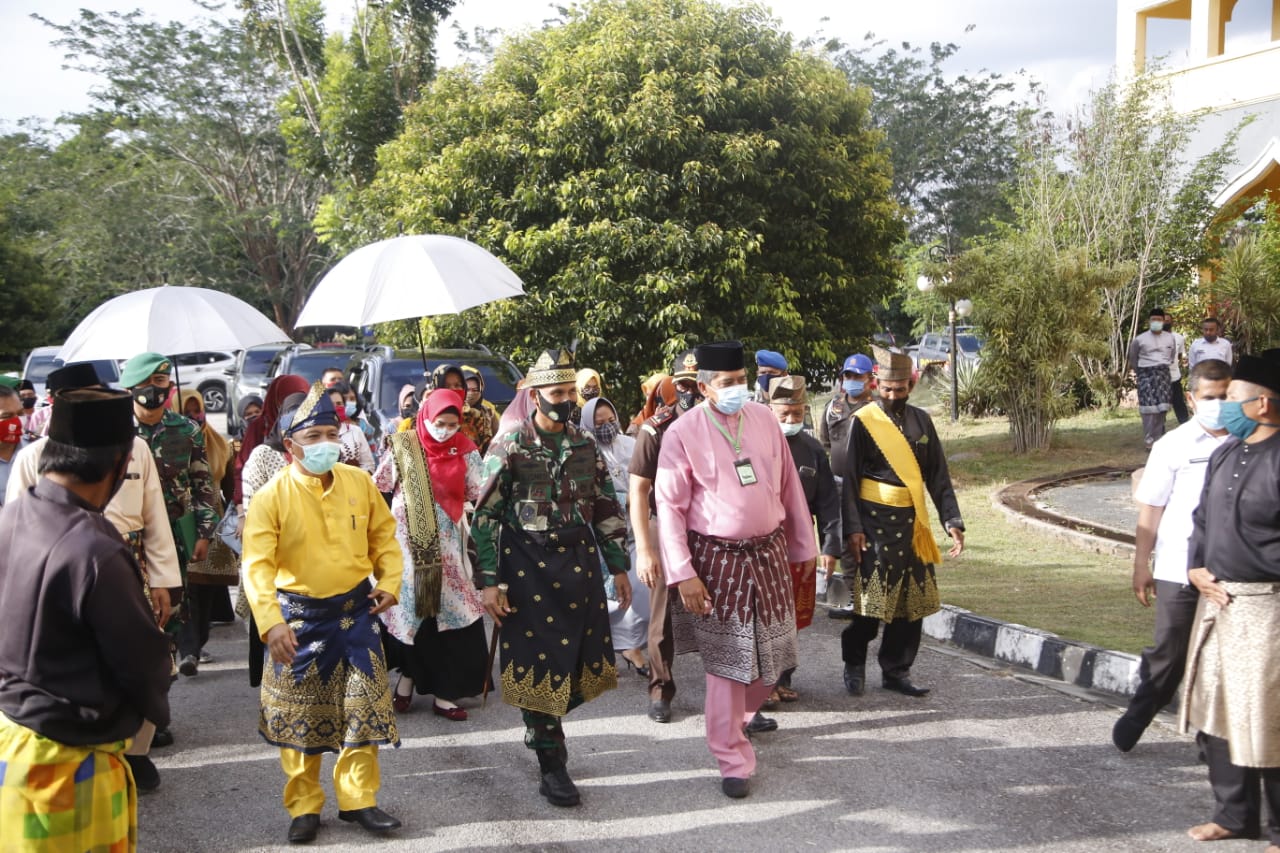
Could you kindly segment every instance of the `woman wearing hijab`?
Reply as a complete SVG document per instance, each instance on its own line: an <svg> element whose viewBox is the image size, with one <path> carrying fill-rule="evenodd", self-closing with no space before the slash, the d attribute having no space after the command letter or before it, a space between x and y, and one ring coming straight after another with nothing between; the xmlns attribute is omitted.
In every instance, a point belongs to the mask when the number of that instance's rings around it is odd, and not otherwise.
<svg viewBox="0 0 1280 853"><path fill-rule="evenodd" d="M356 403L347 404L347 396L351 390L348 384L343 380L339 380L326 388L325 393L329 395L339 419L339 441L342 448L338 462L360 468L371 474L375 471L375 461L369 442L358 422L354 420L358 413Z"/></svg>
<svg viewBox="0 0 1280 853"><path fill-rule="evenodd" d="M603 396L604 388L601 378L597 371L589 368L584 368L577 371L576 376L577 398L579 407L585 407L589 400Z"/></svg>
<svg viewBox="0 0 1280 853"><path fill-rule="evenodd" d="M674 405L677 398L674 382L667 373L655 373L641 383L642 398L644 402L641 410L631 420L627 430L627 435L634 435L647 419L657 412L660 407Z"/></svg>
<svg viewBox="0 0 1280 853"><path fill-rule="evenodd" d="M240 399L236 408L239 426L236 436L242 439L249 425L262 414L263 398L256 394L250 394Z"/></svg>
<svg viewBox="0 0 1280 853"><path fill-rule="evenodd" d="M262 414L246 427L241 447L236 457L236 485L234 499L237 506L243 506L243 468L255 448L262 444L266 437L275 433L277 421L282 410L281 405L285 398L294 393L306 393L309 389L309 383L303 377L291 374L283 374L274 378L268 387L262 405Z"/></svg>
<svg viewBox="0 0 1280 853"><path fill-rule="evenodd" d="M195 675L199 663L213 661L203 650L208 641L211 621L234 621L228 588L238 583L238 557L220 538L215 536L212 540L205 561L193 561L188 565L186 617L179 631L178 642L181 656L180 669L185 675ZM196 390L185 390L169 404L171 409L179 412L200 425L215 498L214 508L220 518L234 496L235 476L230 443L208 423L202 395Z"/></svg>
<svg viewBox="0 0 1280 853"><path fill-rule="evenodd" d="M461 429L477 446L482 455L487 452L488 445L497 431L500 419L496 406L484 399L484 381L481 372L473 366L462 365L461 369L466 385L466 396Z"/></svg>
<svg viewBox="0 0 1280 853"><path fill-rule="evenodd" d="M628 472L635 440L621 432L618 414L610 401L602 397L588 399L582 410L580 427L595 439L599 452L613 480L615 491L623 509L623 517L628 519L627 547L630 566L628 573L632 588L632 603L626 610L619 610L610 574L604 573L611 627L612 646L642 678L650 675L644 650L647 646L649 603L649 589L636 578L636 558L635 539L631 532L627 510Z"/></svg>
<svg viewBox="0 0 1280 853"><path fill-rule="evenodd" d="M527 393L519 393L526 390L525 380L521 379L516 386L516 395L501 415L495 436L505 435L520 428L520 426L534 410L534 404L532 396Z"/></svg>
<svg viewBox="0 0 1280 853"><path fill-rule="evenodd" d="M467 713L456 701L482 692L485 679L486 649L482 600L474 585L466 551L468 532L463 510L465 501L477 499L482 482L482 461L475 444L459 431L464 402L461 391L439 388L428 395L415 419L415 429L394 435L374 477L379 490L392 496L392 508L407 570L399 602L381 616L387 630L385 640L389 664L399 668L401 674L393 692L393 704L400 713L408 711L414 693L433 696L433 713L454 721L467 720Z"/></svg>

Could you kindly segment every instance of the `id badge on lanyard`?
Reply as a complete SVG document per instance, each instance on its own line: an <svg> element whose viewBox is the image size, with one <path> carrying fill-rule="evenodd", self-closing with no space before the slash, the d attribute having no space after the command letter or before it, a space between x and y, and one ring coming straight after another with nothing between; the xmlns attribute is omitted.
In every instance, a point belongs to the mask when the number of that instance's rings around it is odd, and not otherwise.
<svg viewBox="0 0 1280 853"><path fill-rule="evenodd" d="M759 481L754 470L750 459L740 459L734 463L734 468L741 486L748 486L753 485Z"/></svg>

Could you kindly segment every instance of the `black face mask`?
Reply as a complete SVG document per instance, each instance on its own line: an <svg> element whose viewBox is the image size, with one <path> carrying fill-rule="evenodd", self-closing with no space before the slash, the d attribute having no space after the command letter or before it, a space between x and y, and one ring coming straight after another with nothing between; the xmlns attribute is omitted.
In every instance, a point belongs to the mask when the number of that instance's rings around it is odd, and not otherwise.
<svg viewBox="0 0 1280 853"><path fill-rule="evenodd" d="M677 405L681 411L688 411L699 403L702 398L696 391L677 391Z"/></svg>
<svg viewBox="0 0 1280 853"><path fill-rule="evenodd" d="M891 413L896 415L900 415L904 412L908 401L904 398L894 399L893 400L882 398L886 410Z"/></svg>
<svg viewBox="0 0 1280 853"><path fill-rule="evenodd" d="M416 415L418 406L415 404L408 404L400 407L400 415L402 419L412 418Z"/></svg>
<svg viewBox="0 0 1280 853"><path fill-rule="evenodd" d="M133 391L133 400L149 410L155 410L163 407L167 401L169 394L169 388L161 388L151 385Z"/></svg>
<svg viewBox="0 0 1280 853"><path fill-rule="evenodd" d="M22 407L26 410L31 410L35 408L36 400L34 397L29 398L24 396L21 400Z"/></svg>
<svg viewBox="0 0 1280 853"><path fill-rule="evenodd" d="M1163 331L1168 332L1172 330L1172 323L1163 323Z"/></svg>
<svg viewBox="0 0 1280 853"><path fill-rule="evenodd" d="M560 424L566 424L570 419L574 406L574 401L570 400L553 404L543 396L540 392L536 392L538 410L551 421Z"/></svg>

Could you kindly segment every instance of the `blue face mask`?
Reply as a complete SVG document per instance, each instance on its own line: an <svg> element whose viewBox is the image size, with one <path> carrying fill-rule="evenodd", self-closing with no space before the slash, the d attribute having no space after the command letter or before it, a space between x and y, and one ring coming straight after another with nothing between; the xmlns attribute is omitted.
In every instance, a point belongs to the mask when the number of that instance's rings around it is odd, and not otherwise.
<svg viewBox="0 0 1280 853"><path fill-rule="evenodd" d="M784 436L789 437L793 437L797 435L802 431L804 426L803 422L791 423L780 423L780 427Z"/></svg>
<svg viewBox="0 0 1280 853"><path fill-rule="evenodd" d="M1242 440L1246 439L1251 436L1259 424L1243 413L1243 404L1259 399L1259 396L1242 401L1223 401L1220 406L1220 415L1221 425L1232 435Z"/></svg>
<svg viewBox="0 0 1280 853"><path fill-rule="evenodd" d="M762 395L767 396L770 383L774 376L765 374L758 376L756 385Z"/></svg>
<svg viewBox="0 0 1280 853"><path fill-rule="evenodd" d="M855 397L859 396L864 392L866 384L865 381L853 380L844 380L842 383L842 390L851 397Z"/></svg>
<svg viewBox="0 0 1280 853"><path fill-rule="evenodd" d="M722 413L728 415L736 414L749 399L748 386L744 383L739 385L716 389L716 400L714 404L715 408Z"/></svg>
<svg viewBox="0 0 1280 853"><path fill-rule="evenodd" d="M1198 422L1206 429L1214 431L1223 429L1222 416L1222 400L1217 399L1195 400L1195 416Z"/></svg>
<svg viewBox="0 0 1280 853"><path fill-rule="evenodd" d="M356 416L358 408L358 404L353 402L348 402L344 405L346 417L353 418Z"/></svg>
<svg viewBox="0 0 1280 853"><path fill-rule="evenodd" d="M306 470L314 475L321 476L331 471L338 461L341 451L341 443L323 441L308 445L293 444L293 448L299 448L303 449L303 455L299 461Z"/></svg>

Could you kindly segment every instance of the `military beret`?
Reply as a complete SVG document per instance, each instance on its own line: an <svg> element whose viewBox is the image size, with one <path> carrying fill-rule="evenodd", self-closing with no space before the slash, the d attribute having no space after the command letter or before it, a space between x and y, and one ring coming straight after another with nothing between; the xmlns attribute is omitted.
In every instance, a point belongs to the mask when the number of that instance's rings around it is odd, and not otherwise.
<svg viewBox="0 0 1280 853"><path fill-rule="evenodd" d="M156 373L168 374L172 368L171 360L166 356L153 352L144 352L128 360L121 371L120 382L123 387L132 388L142 384Z"/></svg>
<svg viewBox="0 0 1280 853"><path fill-rule="evenodd" d="M762 349L755 352L755 361L758 366L771 368L785 371L789 369L786 358L781 353Z"/></svg>

